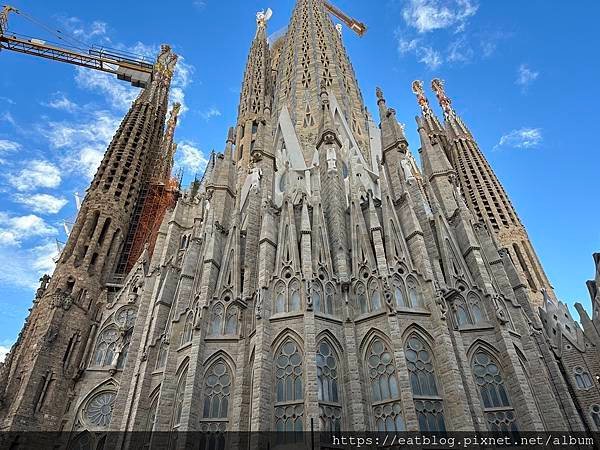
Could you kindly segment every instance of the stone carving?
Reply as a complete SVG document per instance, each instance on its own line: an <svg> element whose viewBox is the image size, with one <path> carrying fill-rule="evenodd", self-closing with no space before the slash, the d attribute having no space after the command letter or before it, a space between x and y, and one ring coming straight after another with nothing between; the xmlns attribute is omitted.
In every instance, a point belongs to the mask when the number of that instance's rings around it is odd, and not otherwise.
<svg viewBox="0 0 600 450"><path fill-rule="evenodd" d="M410 184L411 181L415 179L410 163L407 159L402 159L401 162L401 166L403 170L404 176L406 181Z"/></svg>
<svg viewBox="0 0 600 450"><path fill-rule="evenodd" d="M448 307L446 303L445 297L445 293L438 282L434 280L435 297L435 301L437 306L440 313L441 320L446 320L447 318Z"/></svg>
<svg viewBox="0 0 600 450"><path fill-rule="evenodd" d="M495 314L497 319L501 325L506 325L509 321L507 314L503 306L504 304L504 300L499 294L495 293L491 296L495 309Z"/></svg>
<svg viewBox="0 0 600 450"><path fill-rule="evenodd" d="M68 294L59 289L58 289L56 293L51 297L51 303L52 307L57 308L62 308L66 311L69 310L74 302L73 298Z"/></svg>
<svg viewBox="0 0 600 450"><path fill-rule="evenodd" d="M38 280L40 281L40 285L36 292L35 299L36 300L38 300L42 298L46 291L49 282L51 278L49 275L45 274Z"/></svg>
<svg viewBox="0 0 600 450"><path fill-rule="evenodd" d="M258 288L255 294L255 315L256 319L260 320L262 318L263 296L263 292L262 292L264 288Z"/></svg>

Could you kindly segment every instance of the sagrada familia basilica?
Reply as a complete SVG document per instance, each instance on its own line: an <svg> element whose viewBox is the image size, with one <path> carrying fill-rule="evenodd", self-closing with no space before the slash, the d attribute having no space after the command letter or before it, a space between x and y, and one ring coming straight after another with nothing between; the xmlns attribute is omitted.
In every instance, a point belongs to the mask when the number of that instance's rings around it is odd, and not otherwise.
<svg viewBox="0 0 600 450"><path fill-rule="evenodd" d="M222 153L213 153L203 178L174 194L165 208L156 209L157 225L143 242L134 237L151 195L147 180L170 177L178 106L167 116L169 88L177 57L166 45L160 51L152 80L135 101L119 126L88 191L52 277L44 277L23 330L0 370L0 431L61 430L71 432L73 448L102 448L110 431L148 431L148 446L155 439L151 431L165 431L170 449L189 445L187 434L174 431L279 431L283 435L313 428L319 431L600 431L600 255L595 254L596 280L588 282L593 307L592 318L577 304L580 325L557 298L511 201L438 78L431 83L432 95L440 104L443 119L433 111L422 82L414 81L415 105L403 105L402 117L417 113L419 164L412 154L397 114L381 89L375 91L378 108L375 118L367 111L340 33L325 10L322 0L298 0L286 33L270 43L267 38L267 16L259 13L242 84L237 124L229 130ZM125 434L104 448L128 448Z"/></svg>

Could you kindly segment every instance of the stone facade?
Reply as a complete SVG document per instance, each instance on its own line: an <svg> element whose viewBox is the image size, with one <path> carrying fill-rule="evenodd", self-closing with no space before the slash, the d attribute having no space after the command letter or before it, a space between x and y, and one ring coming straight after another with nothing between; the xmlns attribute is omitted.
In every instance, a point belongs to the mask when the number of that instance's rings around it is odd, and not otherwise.
<svg viewBox="0 0 600 450"><path fill-rule="evenodd" d="M70 308L54 306L57 283L76 269L61 269L86 231L74 232L50 283L42 287L31 316L2 371L2 429L62 429L76 432L77 443L101 439L104 431L305 430L313 419L317 430L598 430L600 418L592 415L600 401L598 382L599 276L589 285L594 301L594 318L583 318L585 332L569 317L565 308L549 300L540 319L532 292L510 249L499 247L495 229L463 196L452 156L456 140L449 125L443 126L432 111L419 81L413 85L422 113L417 119L422 167L417 166L395 113L378 88L379 126L367 112L341 37L318 0L298 0L286 35L267 43L265 14L259 14L242 87L237 126L229 131L223 153L212 155L204 178L181 196L160 227L152 257L145 251L123 281L101 278L88 293L94 312L86 314L86 332L76 336L77 354L73 375L60 369L70 364L58 342L70 343L70 311L84 310L76 300ZM187 434L147 435L158 448L186 446ZM36 317L54 317L60 312L54 333L34 332ZM112 144L88 195L102 189L104 173L110 166ZM110 448L124 448L127 437L111 435ZM61 401L43 401L47 391L62 396ZM165 111L162 106L154 120L163 128ZM29 400L42 385L42 400ZM140 148L138 158L151 157L147 149ZM104 200L103 208L115 208L115 201ZM87 208L77 220L83 230Z"/></svg>

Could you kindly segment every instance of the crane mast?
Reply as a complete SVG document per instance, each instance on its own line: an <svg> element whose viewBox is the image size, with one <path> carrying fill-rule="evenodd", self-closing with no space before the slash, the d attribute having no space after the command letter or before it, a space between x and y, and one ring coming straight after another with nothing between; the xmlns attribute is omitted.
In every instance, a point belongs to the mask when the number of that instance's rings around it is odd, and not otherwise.
<svg viewBox="0 0 600 450"><path fill-rule="evenodd" d="M105 50L101 48L97 49L89 48L87 52L51 45L42 40L33 38L27 39L8 32L8 21L9 13L20 14L17 9L7 5L0 12L0 50L8 50L80 66L116 75L118 79L130 82L134 86L144 88L151 82L154 65L140 59L135 59L119 53Z"/></svg>
<svg viewBox="0 0 600 450"><path fill-rule="evenodd" d="M327 1L323 1L324 6L326 10L343 22L347 26L359 36L361 37L366 33L367 29L366 25L349 16L343 12L338 8L332 4Z"/></svg>

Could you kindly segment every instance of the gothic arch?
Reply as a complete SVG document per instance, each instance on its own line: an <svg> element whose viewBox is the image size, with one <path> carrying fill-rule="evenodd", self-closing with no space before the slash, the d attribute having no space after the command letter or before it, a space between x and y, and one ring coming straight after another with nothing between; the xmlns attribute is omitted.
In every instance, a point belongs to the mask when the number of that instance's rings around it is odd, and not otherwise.
<svg viewBox="0 0 600 450"><path fill-rule="evenodd" d="M303 354L304 352L304 342L301 336L295 331L290 328L286 327L273 339L271 345L273 355L278 351L282 344L289 338L293 340L299 347Z"/></svg>
<svg viewBox="0 0 600 450"><path fill-rule="evenodd" d="M208 368L213 364L220 359L224 360L229 367L229 368L233 374L236 369L236 365L233 359L225 350L219 349L207 357L205 359L203 363L203 367ZM205 371L206 372L207 368Z"/></svg>
<svg viewBox="0 0 600 450"><path fill-rule="evenodd" d="M385 333L380 330L376 328L372 327L365 335L361 341L359 349L361 360L364 360L366 355L367 350L373 341L377 338L381 339L390 349L393 349L392 341Z"/></svg>
<svg viewBox="0 0 600 450"><path fill-rule="evenodd" d="M315 341L317 344L323 340L327 340L328 342L334 349L338 358L341 358L343 354L343 347L339 341L331 331L327 329L325 329L316 336Z"/></svg>
<svg viewBox="0 0 600 450"><path fill-rule="evenodd" d="M498 350L491 344L481 338L477 338L470 346L466 353L469 361L472 361L473 357L480 349L490 354L491 357L499 362L503 369L505 365L502 360L502 356Z"/></svg>
<svg viewBox="0 0 600 450"><path fill-rule="evenodd" d="M413 334L417 335L424 340L424 342L432 349L432 353L436 342L434 337L426 330L420 325L416 323L411 323L402 333L401 338L402 342L406 343L407 339Z"/></svg>
<svg viewBox="0 0 600 450"><path fill-rule="evenodd" d="M85 429L94 431L95 430L101 431L108 430L113 411L112 406L116 397L119 387L119 383L111 377L98 384L87 393L77 406L77 414L78 422L85 426ZM102 404L98 404L96 409L103 409L93 416L97 419L86 417L88 409L97 397ZM105 405L110 405L110 410L107 412L100 406ZM103 394L110 394L110 398L106 395L101 398ZM108 420L105 426L100 425ZM93 423L97 420L100 423Z"/></svg>

